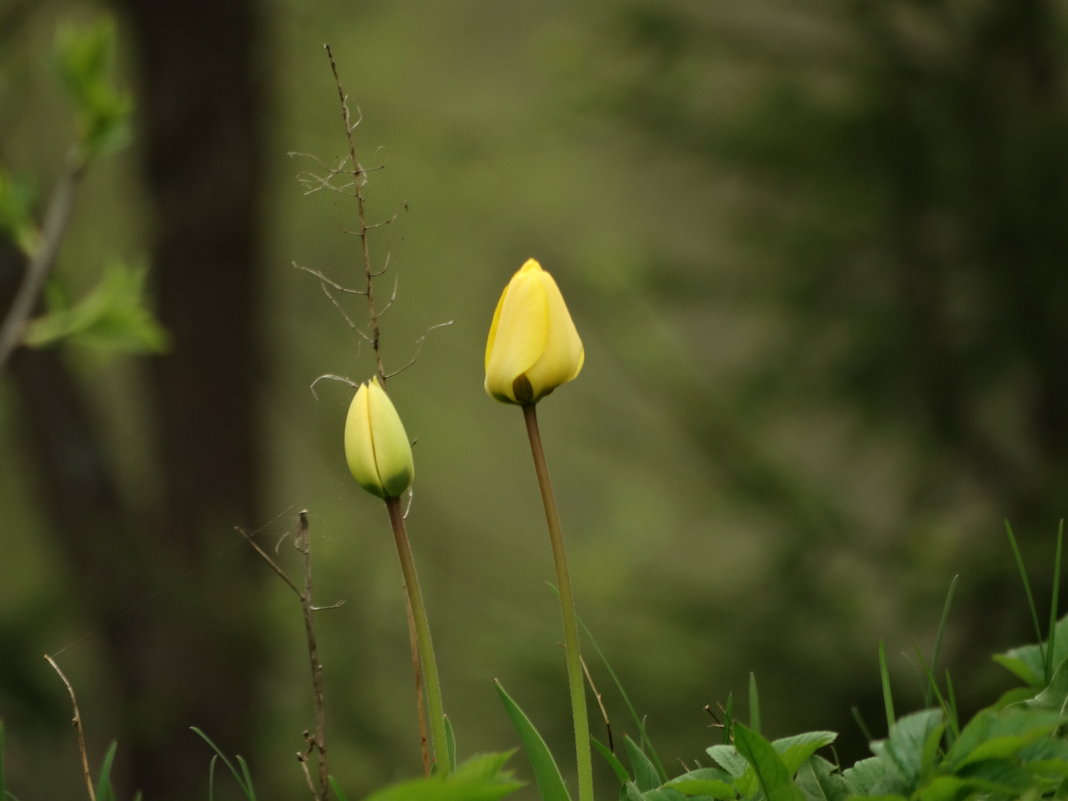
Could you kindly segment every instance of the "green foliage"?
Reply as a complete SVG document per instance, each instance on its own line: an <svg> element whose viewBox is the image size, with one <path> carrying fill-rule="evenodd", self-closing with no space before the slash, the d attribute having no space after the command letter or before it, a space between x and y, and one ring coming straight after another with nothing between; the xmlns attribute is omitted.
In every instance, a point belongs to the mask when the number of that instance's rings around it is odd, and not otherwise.
<svg viewBox="0 0 1068 801"><path fill-rule="evenodd" d="M546 743L529 718L514 700L509 696L500 683L496 682L497 691L517 732L530 764L542 801L570 801L570 797L558 767Z"/></svg>
<svg viewBox="0 0 1068 801"><path fill-rule="evenodd" d="M93 24L82 28L69 27L61 29L57 37L56 58L59 73L74 102L81 158L86 161L124 146L129 140L128 122L132 107L129 95L117 89L112 83L109 72L114 49L114 23L108 19L101 19Z"/></svg>
<svg viewBox="0 0 1068 801"><path fill-rule="evenodd" d="M29 322L24 342L31 347L42 347L64 341L128 352L159 353L168 348L168 335L146 306L144 296L145 270L114 263L106 268L97 285L78 301L70 304L61 290L54 283L46 294L48 313Z"/></svg>
<svg viewBox="0 0 1068 801"><path fill-rule="evenodd" d="M24 255L31 256L37 250L40 233L32 217L32 207L35 197L30 183L13 175L0 166L0 235L7 236Z"/></svg>
<svg viewBox="0 0 1068 801"><path fill-rule="evenodd" d="M514 779L511 772L503 767L514 751L473 756L460 764L448 774L436 773L428 777L405 781L387 786L367 797L365 801L495 801L521 788L523 784Z"/></svg>
<svg viewBox="0 0 1068 801"><path fill-rule="evenodd" d="M99 801L117 801L110 777L112 767L117 749L117 743L112 741L105 753L105 755L95 788L95 798Z"/></svg>
<svg viewBox="0 0 1068 801"><path fill-rule="evenodd" d="M191 730L207 743L214 752L213 756L209 765L209 780L208 795L209 801L213 801L214 797L215 771L217 763L220 759L228 769L244 795L247 801L256 801L256 795L247 762L239 755L235 756L238 766L234 765L214 742L203 731L196 727L191 727Z"/></svg>

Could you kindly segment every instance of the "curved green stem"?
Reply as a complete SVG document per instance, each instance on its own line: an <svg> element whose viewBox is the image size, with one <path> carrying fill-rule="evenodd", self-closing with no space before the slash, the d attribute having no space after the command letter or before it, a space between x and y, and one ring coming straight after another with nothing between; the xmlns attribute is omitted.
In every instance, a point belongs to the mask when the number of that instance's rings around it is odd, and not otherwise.
<svg viewBox="0 0 1068 801"><path fill-rule="evenodd" d="M559 516L549 476L536 415L535 405L529 404L522 407L546 518L556 575L563 627L564 639L575 739L579 795L579 801L593 801L592 761L584 679L580 651L578 625Z"/></svg>
<svg viewBox="0 0 1068 801"><path fill-rule="evenodd" d="M426 698L431 731L434 760L437 770L446 775L450 769L444 712L440 682L425 604L422 595L407 534L400 498L389 498L386 502L414 622L420 662L425 680Z"/></svg>

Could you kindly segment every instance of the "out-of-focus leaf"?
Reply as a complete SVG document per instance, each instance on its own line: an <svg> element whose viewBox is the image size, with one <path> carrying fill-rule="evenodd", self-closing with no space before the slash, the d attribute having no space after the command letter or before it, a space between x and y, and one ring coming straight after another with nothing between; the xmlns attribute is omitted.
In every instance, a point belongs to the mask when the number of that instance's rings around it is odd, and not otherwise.
<svg viewBox="0 0 1068 801"><path fill-rule="evenodd" d="M733 784L733 778L724 771L714 768L700 768L689 772L669 781L666 786L671 787L688 796L705 796L724 801L731 801L736 798L737 794Z"/></svg>
<svg viewBox="0 0 1068 801"><path fill-rule="evenodd" d="M806 797L807 801L844 801L851 794L843 778L832 763L818 756L811 756L798 770L795 781L798 787Z"/></svg>
<svg viewBox="0 0 1068 801"><path fill-rule="evenodd" d="M38 245L40 234L31 213L34 196L31 186L11 175L6 169L0 168L0 233L8 237L25 256L32 257Z"/></svg>
<svg viewBox="0 0 1068 801"><path fill-rule="evenodd" d="M524 785L514 779L510 771L503 770L504 765L514 751L474 756L457 766L456 770L448 774L439 773L426 777L399 782L381 789L368 796L365 801L495 801L517 790Z"/></svg>
<svg viewBox="0 0 1068 801"><path fill-rule="evenodd" d="M168 335L145 304L143 289L146 270L112 264L106 269L98 284L81 300L68 307L57 290L50 291L47 296L51 311L31 321L24 336L25 344L32 347L41 347L53 344L61 340L126 352L155 353L166 351L169 341Z"/></svg>
<svg viewBox="0 0 1068 801"><path fill-rule="evenodd" d="M114 48L114 24L110 19L104 18L89 26L62 28L57 35L56 58L60 75L75 104L79 138L83 157L87 160L121 147L129 140L128 123L132 107L130 96L115 87L108 72Z"/></svg>
<svg viewBox="0 0 1068 801"><path fill-rule="evenodd" d="M1021 749L1054 731L1065 720L1060 714L1033 708L1015 707L1000 713L989 710L980 711L965 727L945 757L944 764L948 770L955 772L972 763L1015 756Z"/></svg>
<svg viewBox="0 0 1068 801"><path fill-rule="evenodd" d="M1018 647L994 656L994 660L1036 689L1043 687L1045 674L1045 652L1046 642L1041 645L1034 644ZM1061 665L1068 657L1068 616L1064 616L1055 626L1054 647L1051 664L1055 666Z"/></svg>

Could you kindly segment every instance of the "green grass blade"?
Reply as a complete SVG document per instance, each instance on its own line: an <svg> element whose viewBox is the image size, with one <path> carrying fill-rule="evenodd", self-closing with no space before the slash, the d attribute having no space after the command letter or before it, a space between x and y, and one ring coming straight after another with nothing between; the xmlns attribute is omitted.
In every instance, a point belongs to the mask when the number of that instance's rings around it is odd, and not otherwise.
<svg viewBox="0 0 1068 801"><path fill-rule="evenodd" d="M1032 590L1018 542L1010 524L1006 519L1005 523L1006 531L1024 589L1036 634L1037 641L1042 663L1046 664L1046 659L1043 642L1043 637ZM1050 676L1047 672L1044 680L1049 681Z"/></svg>
<svg viewBox="0 0 1068 801"><path fill-rule="evenodd" d="M208 801L214 801L214 794L215 772L219 759L218 755L213 755L209 763L209 774Z"/></svg>
<svg viewBox="0 0 1068 801"><path fill-rule="evenodd" d="M804 801L804 795L794 782L784 762L772 745L751 729L736 723L734 727L735 744L739 752L750 764L768 801Z"/></svg>
<svg viewBox="0 0 1068 801"><path fill-rule="evenodd" d="M637 711L618 676L589 628L580 618L579 624L584 634L593 648L599 660L603 664L611 679L614 686L622 699L630 717L639 734L639 743L646 754L656 767L661 782L667 781L667 773L646 730L645 720ZM553 587L554 593L557 588Z"/></svg>
<svg viewBox="0 0 1068 801"><path fill-rule="evenodd" d="M733 700L733 693L729 691L724 709L723 744L728 745L733 741L733 736L734 714L733 709L734 705Z"/></svg>
<svg viewBox="0 0 1068 801"><path fill-rule="evenodd" d="M944 633L946 629L949 614L955 594L960 574L953 576L948 589L937 632L931 660L931 668L932 672L937 669ZM931 686L937 691L937 685L932 681L924 695L924 707L929 707L931 703Z"/></svg>
<svg viewBox="0 0 1068 801"><path fill-rule="evenodd" d="M507 693L499 682L495 682L498 693L517 732L531 767L538 789L541 801L571 801L558 767L545 741L524 712Z"/></svg>
<svg viewBox="0 0 1068 801"><path fill-rule="evenodd" d="M892 728L896 720L893 703L889 672L887 666L884 643L880 640L879 649L879 662L882 691L888 733Z"/></svg>
<svg viewBox="0 0 1068 801"><path fill-rule="evenodd" d="M749 675L748 690L750 721L748 727L759 735L761 731L761 721L759 697L755 673L751 672Z"/></svg>
<svg viewBox="0 0 1068 801"><path fill-rule="evenodd" d="M99 774L95 790L95 795L96 801L115 801L115 797L110 778L110 774L118 744L113 740L107 749Z"/></svg>
<svg viewBox="0 0 1068 801"><path fill-rule="evenodd" d="M256 801L256 796L245 760L241 756L236 757L241 766L240 772L214 742L200 729L194 726L189 728L210 746L216 755L228 769L241 789L248 801ZM209 781L213 783L214 777L214 765L212 765L209 774Z"/></svg>
<svg viewBox="0 0 1068 801"><path fill-rule="evenodd" d="M333 776L329 777L330 786L337 801L347 801L347 797L342 790Z"/></svg>
<svg viewBox="0 0 1068 801"><path fill-rule="evenodd" d="M943 695L932 672L925 662L921 652L916 648L916 656L926 677L928 689L932 690L938 702L938 705L944 716L949 733L946 737L950 745L956 740L960 733L959 721L955 698L952 693L952 686L949 676L949 670L946 671L947 693ZM927 708L931 708L928 703Z"/></svg>
<svg viewBox="0 0 1068 801"><path fill-rule="evenodd" d="M450 772L455 771L457 766L457 754L455 734L451 721L446 714L444 718L444 723L446 738L447 755Z"/></svg>
<svg viewBox="0 0 1068 801"><path fill-rule="evenodd" d="M1055 550L1054 569L1050 614L1048 629L1049 633L1047 651L1045 655L1045 677L1047 682L1051 681L1055 667L1053 663L1055 651L1056 629L1061 568L1064 527L1064 521L1062 518L1059 524Z"/></svg>
<svg viewBox="0 0 1068 801"><path fill-rule="evenodd" d="M863 736L866 742L871 743L875 739L863 718L858 707L856 706L852 706L850 711L852 716Z"/></svg>
<svg viewBox="0 0 1068 801"><path fill-rule="evenodd" d="M591 738L591 742L594 748L605 760L622 786L631 781L631 777L625 767L616 755L604 744L595 738Z"/></svg>

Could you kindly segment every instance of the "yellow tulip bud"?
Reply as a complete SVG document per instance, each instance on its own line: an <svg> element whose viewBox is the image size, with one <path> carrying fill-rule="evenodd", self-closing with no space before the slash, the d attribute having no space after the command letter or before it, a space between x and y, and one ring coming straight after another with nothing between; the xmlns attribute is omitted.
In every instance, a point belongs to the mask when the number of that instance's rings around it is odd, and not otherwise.
<svg viewBox="0 0 1068 801"><path fill-rule="evenodd" d="M584 349L560 291L552 276L534 259L529 259L514 275L502 293L494 314L488 338L485 357L485 390L499 401L524 405L533 404L559 386L573 380L581 371L584 361Z"/></svg>
<svg viewBox="0 0 1068 801"><path fill-rule="evenodd" d="M402 422L390 398L375 377L360 385L354 397L347 415L344 438L345 452L350 471L357 482L366 490L383 499L399 498L411 484L414 476L414 466L410 444Z"/></svg>

